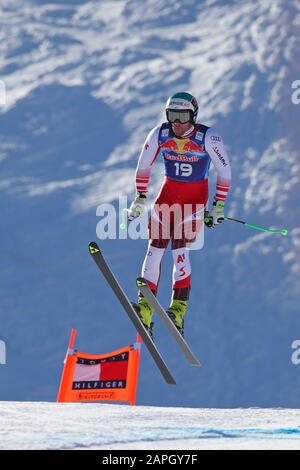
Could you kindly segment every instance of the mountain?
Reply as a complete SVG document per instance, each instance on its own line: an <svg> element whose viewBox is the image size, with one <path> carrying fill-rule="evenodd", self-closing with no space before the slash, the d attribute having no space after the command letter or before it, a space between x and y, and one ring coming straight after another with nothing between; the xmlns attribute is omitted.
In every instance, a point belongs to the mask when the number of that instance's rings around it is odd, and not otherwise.
<svg viewBox="0 0 300 470"><path fill-rule="evenodd" d="M144 348L137 402L145 405L205 407L298 407L299 401L300 373L291 360L293 340L300 339L299 294L299 259L300 233L298 200L299 176L299 107L292 102L292 83L300 77L298 55L299 45L300 6L296 0L235 1L189 0L163 4L157 0L67 1L2 0L0 10L0 78L6 87L6 104L0 107L0 210L1 217L0 338L7 344L7 365L0 368L0 400L55 400L70 330L73 326L78 328L78 347L90 353L108 352L135 340L135 333L123 311L92 263L87 250L88 243L96 238L96 227L100 219L96 212L99 204L110 203L117 209L119 196L133 199L135 168L141 147L149 130L164 119L164 104L170 94L184 89L196 95L200 104L199 121L219 130L225 141L232 164L233 184L226 210L228 215L268 227L289 229L289 236L271 235L251 230L229 221L206 234L205 250L192 252L193 280L190 307L186 322L186 337L204 365L201 369L189 368L159 322L156 326L157 343L178 381L177 387L170 388L164 383ZM145 239L108 239L99 242L112 269L131 298L135 297L135 277L139 275L147 244ZM168 251L164 260L159 297L164 306L168 304L171 292L171 257ZM162 166L157 162L152 175L150 194L153 201L162 180ZM210 191L213 197L215 174L211 171Z"/></svg>

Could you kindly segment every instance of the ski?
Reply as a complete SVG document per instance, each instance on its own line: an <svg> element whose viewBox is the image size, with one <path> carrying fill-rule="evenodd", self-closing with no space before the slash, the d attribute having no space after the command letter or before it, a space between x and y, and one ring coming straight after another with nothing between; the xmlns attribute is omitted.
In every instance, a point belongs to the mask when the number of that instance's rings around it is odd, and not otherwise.
<svg viewBox="0 0 300 470"><path fill-rule="evenodd" d="M176 341L182 352L190 364L197 366L201 366L200 362L191 350L189 346L170 318L157 299L151 290L147 282L144 278L140 277L136 281L136 285L144 296L159 315L162 320L170 333Z"/></svg>
<svg viewBox="0 0 300 470"><path fill-rule="evenodd" d="M120 285L118 281L112 272L103 256L99 246L94 242L89 243L89 251L93 259L104 276L106 280L118 299L137 331L140 335L153 359L167 383L172 385L176 384L175 380L172 375L160 354L155 344L152 340L140 319Z"/></svg>

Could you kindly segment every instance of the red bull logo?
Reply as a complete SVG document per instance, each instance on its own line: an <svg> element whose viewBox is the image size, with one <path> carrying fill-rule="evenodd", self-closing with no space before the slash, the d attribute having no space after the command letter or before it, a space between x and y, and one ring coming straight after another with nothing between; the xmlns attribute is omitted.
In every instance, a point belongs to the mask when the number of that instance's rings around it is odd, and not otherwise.
<svg viewBox="0 0 300 470"><path fill-rule="evenodd" d="M196 162L198 161L198 157L194 155L179 155L175 153L170 153L166 152L162 155L168 160L184 162L190 162L188 163Z"/></svg>
<svg viewBox="0 0 300 470"><path fill-rule="evenodd" d="M174 151L178 151L179 149L178 145L174 140L170 139L162 144L161 147L163 149L169 149Z"/></svg>
<svg viewBox="0 0 300 470"><path fill-rule="evenodd" d="M186 152L203 152L204 150L204 145L199 145L194 142L191 140L190 140L184 144L183 150Z"/></svg>

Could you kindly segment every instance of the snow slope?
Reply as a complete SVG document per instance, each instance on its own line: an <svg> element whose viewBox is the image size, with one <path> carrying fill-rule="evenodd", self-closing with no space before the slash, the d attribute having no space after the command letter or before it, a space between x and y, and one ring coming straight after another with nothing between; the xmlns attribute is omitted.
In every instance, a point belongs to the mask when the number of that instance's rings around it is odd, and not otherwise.
<svg viewBox="0 0 300 470"><path fill-rule="evenodd" d="M198 449L300 449L300 411L291 409L208 409L137 407L99 404L65 404L1 402L0 407L1 428L0 433L0 449L66 449L88 450L104 449L108 450L119 449L179 449L183 450Z"/></svg>
<svg viewBox="0 0 300 470"><path fill-rule="evenodd" d="M119 195L134 196L134 171L141 146L148 131L162 119L164 103L170 94L181 89L191 90L198 98L200 105L199 120L208 125L214 125L224 137L232 161L233 185L227 213L261 225L290 229L289 237L271 236L228 223L206 235L206 249L192 254L193 284L186 335L204 367L197 370L188 367L158 321L155 326L157 343L178 381L178 387L170 388L163 383L148 354L143 351L138 401L142 404L202 407L299 407L300 369L291 363L291 343L300 337L299 294L299 249L300 245L299 204L299 107L291 103L291 83L300 77L299 46L300 13L298 1L272 0L175 0L171 3L155 0L81 1L2 0L0 8L0 78L6 84L7 104L0 107L0 210L1 217L0 272L0 339L7 343L7 365L0 368L0 400L55 400L69 333L72 326L78 327L78 347L91 353L108 352L133 341L135 334L125 315L97 272L87 252L87 244L96 237L97 205L104 202L116 202ZM134 279L139 273L146 246L146 240L105 240L102 244L106 257L131 298L135 297ZM171 257L168 253L164 262L159 297L166 306L170 297ZM153 174L150 195L153 200L161 182L162 168L158 163ZM212 171L211 192L215 184Z"/></svg>

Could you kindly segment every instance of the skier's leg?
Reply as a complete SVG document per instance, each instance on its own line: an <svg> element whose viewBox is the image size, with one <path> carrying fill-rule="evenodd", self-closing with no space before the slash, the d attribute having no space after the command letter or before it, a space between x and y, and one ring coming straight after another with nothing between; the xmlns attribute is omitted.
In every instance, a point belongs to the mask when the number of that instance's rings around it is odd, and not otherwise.
<svg viewBox="0 0 300 470"><path fill-rule="evenodd" d="M152 211L149 221L149 242L147 252L143 263L141 275L146 279L154 295L156 294L159 281L161 268L161 261L164 253L170 239L163 238L162 223L157 214ZM152 331L153 327L152 316L154 312L153 308L144 297L140 291L139 296L138 304L132 304L137 311L141 319L151 335L152 337Z"/></svg>
<svg viewBox="0 0 300 470"><path fill-rule="evenodd" d="M186 246L182 246L181 248L172 249L172 253L174 265L173 270L173 294L172 298L178 300L187 301L189 298L191 278L191 267L189 255L190 252Z"/></svg>
<svg viewBox="0 0 300 470"><path fill-rule="evenodd" d="M155 209L152 209L149 220L148 228L149 234L149 242L147 252L143 263L141 275L147 280L150 287L155 296L159 282L161 269L161 262L166 248L169 242L170 237L164 238L165 234L163 230L163 221L160 216Z"/></svg>
<svg viewBox="0 0 300 470"><path fill-rule="evenodd" d="M191 267L189 255L190 253L188 246L190 246L192 240L195 240L197 233L199 224L197 224L192 214L175 226L172 238L172 252L174 265L173 272L173 293L170 306L167 311L169 316L175 324L180 332L184 335L184 320L183 318L186 313L191 286Z"/></svg>
<svg viewBox="0 0 300 470"><path fill-rule="evenodd" d="M189 251L184 245L180 248L176 248L172 249L173 261L174 261L173 276L173 293L170 306L166 311L182 335L184 334L184 320L183 318L187 309L190 290L191 272L191 268L189 256Z"/></svg>
<svg viewBox="0 0 300 470"><path fill-rule="evenodd" d="M160 276L161 268L161 262L166 248L159 248L155 246L151 240L149 243L147 252L143 263L141 275L146 279L153 293L156 295L158 285Z"/></svg>

